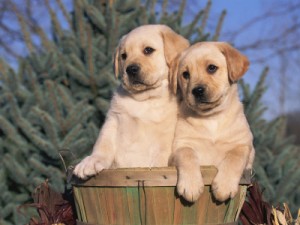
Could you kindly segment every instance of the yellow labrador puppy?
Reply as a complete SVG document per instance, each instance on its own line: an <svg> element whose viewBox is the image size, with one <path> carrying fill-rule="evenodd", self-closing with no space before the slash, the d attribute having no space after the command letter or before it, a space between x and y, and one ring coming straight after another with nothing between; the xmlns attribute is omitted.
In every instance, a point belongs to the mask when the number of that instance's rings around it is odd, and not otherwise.
<svg viewBox="0 0 300 225"><path fill-rule="evenodd" d="M121 39L115 54L114 65L116 77L121 76L121 84L114 95L104 124L97 140L94 146L92 154L81 161L75 168L74 173L81 178L86 178L108 168L137 167L154 167L167 166L169 157L171 153L171 149L177 117L177 105L175 97L171 92L169 85L169 70L171 61L182 51L189 46L189 42L168 27L163 25L144 25L133 30Z"/></svg>
<svg viewBox="0 0 300 225"><path fill-rule="evenodd" d="M183 196L188 201L196 201L203 191L204 186L200 170L199 169L200 165L216 165L218 172L212 183L212 190L216 199L222 201L234 197L238 190L238 185L244 169L251 169L255 153L252 142L253 137L243 111L243 106L239 100L238 89L236 82L245 73L248 68L249 63L246 57L228 44L220 42L204 42L202 43L197 43L181 53L174 61L174 65L170 74L174 75L172 82L173 91L176 92L178 83L180 94L182 98L179 111L179 118L176 126L175 137L173 145L173 151L169 163L176 166L178 171L178 179L177 188L178 194Z"/></svg>

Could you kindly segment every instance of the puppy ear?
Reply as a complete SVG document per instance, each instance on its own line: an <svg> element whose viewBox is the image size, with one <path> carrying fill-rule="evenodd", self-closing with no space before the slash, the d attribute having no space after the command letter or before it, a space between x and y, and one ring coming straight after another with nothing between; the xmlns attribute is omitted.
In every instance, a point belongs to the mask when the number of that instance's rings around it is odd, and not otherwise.
<svg viewBox="0 0 300 225"><path fill-rule="evenodd" d="M120 40L118 45L116 49L115 50L113 61L114 67L113 67L116 80L121 72L121 69L119 63L120 65L120 56L119 58L120 52L120 48L126 36L125 34Z"/></svg>
<svg viewBox="0 0 300 225"><path fill-rule="evenodd" d="M172 61L170 65L169 76L169 86L172 93L176 95L177 91L177 87L178 73L179 63L180 55L182 54L178 54Z"/></svg>
<svg viewBox="0 0 300 225"><path fill-rule="evenodd" d="M230 81L234 83L242 77L248 69L249 65L249 61L248 58L237 50L227 43L223 42L219 43L218 44L220 49L223 54L225 55L227 63L228 70L228 74Z"/></svg>
<svg viewBox="0 0 300 225"><path fill-rule="evenodd" d="M176 33L170 28L164 25L161 27L163 27L161 33L163 39L164 45L164 52L167 64L170 68L172 62L178 54L190 46L189 41L182 36Z"/></svg>
<svg viewBox="0 0 300 225"><path fill-rule="evenodd" d="M115 76L115 78L118 79L119 75L119 47L117 47L115 51L114 56L113 62L114 66L113 68L114 70L113 69Z"/></svg>

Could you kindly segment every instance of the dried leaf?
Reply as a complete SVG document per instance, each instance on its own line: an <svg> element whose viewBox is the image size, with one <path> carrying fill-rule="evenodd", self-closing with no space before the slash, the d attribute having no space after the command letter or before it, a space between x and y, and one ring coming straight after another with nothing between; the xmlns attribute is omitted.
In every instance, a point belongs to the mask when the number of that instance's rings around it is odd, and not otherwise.
<svg viewBox="0 0 300 225"><path fill-rule="evenodd" d="M244 204L240 215L240 219L243 225L251 225L262 224L273 225L271 220L271 216L272 206L268 203L263 200L262 193L257 182L254 182L248 189L247 200Z"/></svg>
<svg viewBox="0 0 300 225"><path fill-rule="evenodd" d="M65 199L65 195L57 192L52 189L51 188L48 183L48 179L46 181L36 188L33 194L34 203L23 205L36 208L40 218L31 218L29 225L43 225L54 224L75 225L76 223L75 215L73 212L72 204L67 200Z"/></svg>

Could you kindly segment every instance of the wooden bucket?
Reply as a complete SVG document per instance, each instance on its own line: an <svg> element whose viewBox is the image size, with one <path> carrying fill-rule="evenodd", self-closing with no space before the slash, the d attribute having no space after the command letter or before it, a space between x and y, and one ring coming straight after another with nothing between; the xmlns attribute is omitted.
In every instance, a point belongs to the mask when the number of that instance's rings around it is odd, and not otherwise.
<svg viewBox="0 0 300 225"><path fill-rule="evenodd" d="M73 188L77 214L79 219L78 224L117 225L127 224L130 225L142 224L153 225L186 224L233 224L237 221L240 211L245 199L246 191L247 187L250 183L250 172L245 172L241 180L238 194L234 198L223 203L216 202L213 198L210 188L210 185L217 172L215 167L208 166L206 167L201 167L201 171L205 185L205 189L198 201L193 204L187 202L177 196L176 191L177 174L176 169L172 167L156 168L142 168L114 169L105 170L96 176L86 181L78 180L73 181Z"/></svg>

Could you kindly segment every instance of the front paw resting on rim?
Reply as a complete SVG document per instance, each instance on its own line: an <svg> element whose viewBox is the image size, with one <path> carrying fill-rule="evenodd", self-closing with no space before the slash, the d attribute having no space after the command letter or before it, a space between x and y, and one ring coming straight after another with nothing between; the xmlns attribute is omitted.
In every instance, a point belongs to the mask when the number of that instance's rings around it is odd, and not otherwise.
<svg viewBox="0 0 300 225"><path fill-rule="evenodd" d="M100 172L104 169L106 169L103 158L98 155L90 155L85 158L78 164L76 166L73 173L80 178L85 179L96 174Z"/></svg>

